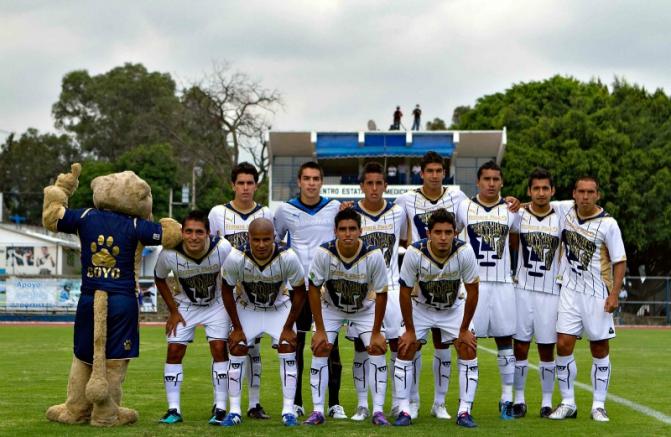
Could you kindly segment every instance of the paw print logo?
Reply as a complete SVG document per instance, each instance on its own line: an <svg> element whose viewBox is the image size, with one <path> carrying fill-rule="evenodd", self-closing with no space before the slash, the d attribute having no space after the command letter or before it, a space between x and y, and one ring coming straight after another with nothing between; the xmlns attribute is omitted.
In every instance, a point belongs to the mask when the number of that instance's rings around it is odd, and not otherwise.
<svg viewBox="0 0 671 437"><path fill-rule="evenodd" d="M111 235L106 238L102 235L98 235L97 241L91 242L92 262L93 266L112 268L116 266L116 256L119 256L120 251L119 247L114 245L114 240Z"/></svg>

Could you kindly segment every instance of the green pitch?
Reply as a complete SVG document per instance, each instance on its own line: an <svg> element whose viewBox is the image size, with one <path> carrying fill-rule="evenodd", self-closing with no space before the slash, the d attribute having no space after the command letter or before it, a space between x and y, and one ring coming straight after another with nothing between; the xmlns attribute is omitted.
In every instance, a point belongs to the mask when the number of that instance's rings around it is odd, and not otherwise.
<svg viewBox="0 0 671 437"><path fill-rule="evenodd" d="M261 402L272 417L270 421L243 420L243 424L233 430L208 425L212 400L209 353L202 330L198 330L198 341L190 346L184 361L185 380L182 389L182 411L185 423L169 426L156 423L167 408L162 379L166 345L161 327L142 327L141 358L132 361L125 385L125 404L140 411L140 421L132 426L102 431L88 426L69 426L48 422L43 415L47 407L64 401L71 355L72 327L0 326L2 353L0 360L0 435L130 435L193 435L239 433L251 435L305 434L342 435L402 434L431 435L453 434L462 435L521 435L546 436L557 433L568 435L671 435L671 426L609 399L606 405L612 422L604 424L593 423L589 418L592 394L577 387L578 419L555 422L538 418L540 391L537 371L530 371L526 396L530 414L524 419L504 422L498 418L497 402L501 390L495 356L485 351L479 352L480 378L473 414L479 426L473 430L460 429L452 421L439 421L429 415L433 397L432 348L425 348L421 385L422 404L419 418L412 427L378 429L367 423L327 420L326 424L316 428L299 427L287 430L280 422L281 396L276 352L270 348L268 339L263 340L263 369ZM668 375L668 367L671 360L671 330L620 330L612 345L613 372L610 393L655 410L668 418L671 414L671 381ZM354 413L356 399L351 376L352 345L341 338L341 352L344 367L342 380L341 401L349 415ZM586 342L579 342L576 353L579 381L588 384L591 361ZM446 404L451 415L455 416L458 394L458 377L455 364ZM304 394L307 410L311 406L307 371L305 375ZM491 350L495 348L492 341L481 341L481 345ZM532 354L530 362L537 364L537 358ZM555 390L555 403L559 402L559 393ZM247 404L243 397L243 411Z"/></svg>

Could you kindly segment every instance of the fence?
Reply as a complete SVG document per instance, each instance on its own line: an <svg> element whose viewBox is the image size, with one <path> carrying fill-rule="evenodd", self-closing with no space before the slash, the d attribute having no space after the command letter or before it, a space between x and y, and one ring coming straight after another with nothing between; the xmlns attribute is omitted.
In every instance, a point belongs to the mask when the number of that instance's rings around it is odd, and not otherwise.
<svg viewBox="0 0 671 437"><path fill-rule="evenodd" d="M622 325L671 325L671 277L626 277L624 282L623 291L620 295L620 305L615 314L616 323Z"/></svg>

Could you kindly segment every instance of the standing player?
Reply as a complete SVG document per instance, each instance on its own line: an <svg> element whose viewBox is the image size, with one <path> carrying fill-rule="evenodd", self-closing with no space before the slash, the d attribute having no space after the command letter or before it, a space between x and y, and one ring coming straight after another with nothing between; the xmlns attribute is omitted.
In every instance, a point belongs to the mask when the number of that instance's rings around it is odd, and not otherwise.
<svg viewBox="0 0 671 437"><path fill-rule="evenodd" d="M500 190L503 184L503 176L500 167L492 160L479 167L477 174L477 187L479 192L474 198L462 202L458 207L457 220L459 230L466 228L468 241L474 250L479 266L480 285L479 290L479 302L473 320L476 337L494 337L498 351L498 364L502 385L502 393L499 405L502 420L513 419L512 405L515 362L512 346L512 336L516 331L516 308L515 295L511 275L511 254L509 244L516 250L519 227L519 218L517 214L510 211L506 202L500 195Z"/></svg>
<svg viewBox="0 0 671 437"><path fill-rule="evenodd" d="M280 205L275 214L275 227L278 240L282 240L286 237L290 247L296 252L307 276L314 255L321 244L334 238L333 220L340 208L340 202L323 197L319 194L323 183L323 171L318 163L309 161L300 166L298 174L299 195ZM311 329L312 317L310 306L305 304L297 322L297 352L298 375L295 404L298 417L304 415L302 392L303 355L305 343L305 334ZM331 377L329 384L329 415L337 419L348 418L339 402L340 381L342 372L337 337L328 360Z"/></svg>
<svg viewBox="0 0 671 437"><path fill-rule="evenodd" d="M478 383L477 340L469 328L478 302L478 265L472 249L467 243L456 239L456 225L454 215L441 208L431 215L428 226L428 239L423 239L410 246L404 258L400 276L401 293L400 300L405 330L399 341L399 352L394 371L395 387L401 410L394 425L401 426L410 425L409 402L412 374L413 359L418 339L423 343L430 329L440 329L443 343L454 343L459 357L460 402L458 412L457 424L466 427L476 427L470 413ZM447 389L447 382L443 390L439 401L443 404ZM459 287L463 280L467 294L464 305L464 291ZM410 299L413 289L417 290L413 304ZM449 374L440 376L449 381Z"/></svg>
<svg viewBox="0 0 671 437"><path fill-rule="evenodd" d="M398 252L400 238L406 234L406 223L404 211L396 205L385 200L383 196L387 186L383 166L376 162L369 162L364 167L361 177L360 186L364 194L364 199L355 203L354 208L361 217L361 239L365 244L376 246L382 250L387 270L388 284L388 297L384 320L385 336L389 342L391 353L391 370L396 359L398 340L398 333L402 320L400 311L398 277L399 279ZM370 415L368 408L368 358L366 350L362 342L358 338L355 342L355 350L353 366L353 376L358 398L358 407L352 420L363 421ZM396 396L392 391L392 415L397 407Z"/></svg>
<svg viewBox="0 0 671 437"><path fill-rule="evenodd" d="M232 253L222 267L224 302L233 326L229 339L231 354L231 363L229 373L230 412L223 421L222 426L234 426L241 423L240 411L241 379L248 348L257 337L266 332L272 339L274 348L278 349L280 361L280 373L283 397L282 419L285 426L296 426L297 422L293 406L296 386L296 345L295 322L305 301L304 282L304 273L299 260L293 250L278 245L275 241L274 229L271 220L260 218L254 220L249 226L249 244ZM287 289L289 285L294 291L291 300Z"/></svg>
<svg viewBox="0 0 671 437"><path fill-rule="evenodd" d="M221 282L220 268L232 248L226 239L210 236L209 222L204 212L198 211L191 211L182 222L182 246L172 250L163 250L159 255L155 269L155 279L156 285L169 310L169 316L166 326L168 348L164 374L164 380L168 403L168 411L159 422L169 424L182 422L180 403L180 391L183 378L182 361L187 349L187 344L193 342L195 327L200 324L204 325L213 360L212 369L212 380L214 388L214 398L213 415L209 423L215 425L221 424L226 414L228 358L226 350L226 342L230 328L230 320L225 310L219 293ZM171 271L177 281L178 293L174 298L166 280Z"/></svg>
<svg viewBox="0 0 671 437"><path fill-rule="evenodd" d="M258 204L254 200L254 196L257 189L259 176L258 171L253 165L247 162L243 162L232 168L231 179L232 187L234 195L233 200L226 204L213 207L210 212L209 217L212 234L221 236L227 239L233 247L241 247L248 243L248 226L256 218L264 217L272 220L273 216L269 208ZM260 338L257 338L254 344L249 347L248 357L250 365L246 366L249 395L247 417L258 419L270 419L260 403L260 384L262 368L260 353Z"/></svg>
<svg viewBox="0 0 671 437"><path fill-rule="evenodd" d="M552 176L547 170L536 168L529 177L527 193L532 200L520 212L520 248L515 278L515 289L517 308L517 317L516 332L513 337L515 360L513 416L517 418L525 416L527 408L524 393L528 369L528 354L531 340L535 335L540 359L539 370L542 393L540 416L544 418L548 417L552 411L552 399L555 377L555 367L553 351L556 343L556 326L559 297L559 286L557 282L561 231L560 222L560 214L549 204L555 192Z"/></svg>
<svg viewBox="0 0 671 437"><path fill-rule="evenodd" d="M387 371L385 358L386 342L381 330L387 301L387 278L385 262L381 251L377 247L367 245L360 240L361 228L361 218L351 207L338 212L335 218L335 229L336 239L321 245L315 254L310 271L309 300L315 323L315 331L312 338L313 357L310 372L310 382L312 390L313 411L304 424L317 425L324 423L324 394L329 379L328 356L344 319L350 321L350 333L360 339L368 350L369 368L368 376L373 396L373 412L372 421L374 425L389 425L382 411L386 393Z"/></svg>
<svg viewBox="0 0 671 437"><path fill-rule="evenodd" d="M592 177L582 177L576 181L573 192L574 204L563 216L562 240L563 250L561 269L562 285L559 305L557 327L557 355L556 363L558 384L562 397L562 402L549 417L553 419L575 418L577 414L574 391L577 368L573 354L577 337L582 335L589 339L593 362L591 377L593 389L592 419L601 422L610 421L604 408L611 371L609 356L609 339L616 337L612 313L618 306L618 296L621 290L626 264L626 254L620 230L617 221L596 204L600 197L598 181Z"/></svg>

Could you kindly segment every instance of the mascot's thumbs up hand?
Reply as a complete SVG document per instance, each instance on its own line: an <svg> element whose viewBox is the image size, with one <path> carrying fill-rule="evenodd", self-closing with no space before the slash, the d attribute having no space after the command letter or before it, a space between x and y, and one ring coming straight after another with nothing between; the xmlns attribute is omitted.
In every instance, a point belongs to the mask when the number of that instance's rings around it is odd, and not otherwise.
<svg viewBox="0 0 671 437"><path fill-rule="evenodd" d="M70 173L60 174L57 178L55 185L60 188L66 193L67 197L71 197L78 187L79 180L78 179L81 173L81 164L77 163L73 163L71 166L71 170Z"/></svg>
<svg viewBox="0 0 671 437"><path fill-rule="evenodd" d="M65 210L68 206L68 200L72 195L78 186L78 179L81 173L81 164L75 163L71 165L71 172L59 174L54 184L44 188L44 197L42 217L43 226L52 232L56 232L58 220L64 216Z"/></svg>

